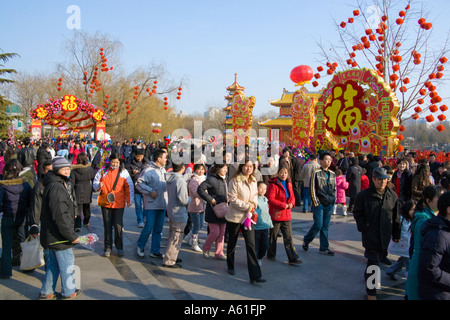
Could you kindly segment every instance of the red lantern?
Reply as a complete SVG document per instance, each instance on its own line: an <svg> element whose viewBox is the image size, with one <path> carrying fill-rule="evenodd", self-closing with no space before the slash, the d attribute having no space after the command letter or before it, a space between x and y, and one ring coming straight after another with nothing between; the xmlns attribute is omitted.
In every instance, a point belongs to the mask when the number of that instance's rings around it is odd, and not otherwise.
<svg viewBox="0 0 450 320"><path fill-rule="evenodd" d="M433 122L435 120L433 116L434 115L428 115L426 118L427 122Z"/></svg>
<svg viewBox="0 0 450 320"><path fill-rule="evenodd" d="M433 104L433 106L432 104L429 108L429 110L433 113L438 111L438 107L437 106Z"/></svg>
<svg viewBox="0 0 450 320"><path fill-rule="evenodd" d="M438 116L439 121L444 121L446 118L447 117L443 114L442 114Z"/></svg>
<svg viewBox="0 0 450 320"><path fill-rule="evenodd" d="M404 125L400 125L399 130L401 132L405 130L405 129Z"/></svg>
<svg viewBox="0 0 450 320"><path fill-rule="evenodd" d="M439 125L435 128L440 132L441 132L445 130L445 127L443 125Z"/></svg>
<svg viewBox="0 0 450 320"><path fill-rule="evenodd" d="M354 10L353 13L354 16L358 16L360 14L359 10Z"/></svg>
<svg viewBox="0 0 450 320"><path fill-rule="evenodd" d="M415 107L414 110L416 113L420 113L422 111L421 107Z"/></svg>
<svg viewBox="0 0 450 320"><path fill-rule="evenodd" d="M440 108L441 111L444 112L448 110L448 107L445 105L441 105Z"/></svg>
<svg viewBox="0 0 450 320"><path fill-rule="evenodd" d="M301 65L299 66L298 66L293 69L292 70L290 74L290 79L297 85L302 85L309 82L313 77L313 72L312 68L306 65Z"/></svg>
<svg viewBox="0 0 450 320"><path fill-rule="evenodd" d="M404 136L401 134L400 133L397 137L398 140L400 141L404 140Z"/></svg>
<svg viewBox="0 0 450 320"><path fill-rule="evenodd" d="M399 25L403 24L404 20L400 18L398 18L397 20L396 18L396 23Z"/></svg>
<svg viewBox="0 0 450 320"><path fill-rule="evenodd" d="M445 63L447 62L447 58L446 57L442 57L442 59L441 57L439 61L444 64Z"/></svg>

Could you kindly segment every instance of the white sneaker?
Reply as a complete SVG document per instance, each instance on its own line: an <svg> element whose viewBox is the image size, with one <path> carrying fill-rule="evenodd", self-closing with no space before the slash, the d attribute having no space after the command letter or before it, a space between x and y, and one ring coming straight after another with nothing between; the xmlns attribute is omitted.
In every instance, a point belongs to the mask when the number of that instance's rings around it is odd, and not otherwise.
<svg viewBox="0 0 450 320"><path fill-rule="evenodd" d="M143 258L145 256L144 251L144 250L138 247L137 248L137 253L139 257Z"/></svg>
<svg viewBox="0 0 450 320"><path fill-rule="evenodd" d="M142 222L138 224L138 228L144 228L144 223Z"/></svg>
<svg viewBox="0 0 450 320"><path fill-rule="evenodd" d="M191 247L194 251L198 252L202 252L202 250L198 245L198 240L197 235L193 235L192 238L192 242Z"/></svg>

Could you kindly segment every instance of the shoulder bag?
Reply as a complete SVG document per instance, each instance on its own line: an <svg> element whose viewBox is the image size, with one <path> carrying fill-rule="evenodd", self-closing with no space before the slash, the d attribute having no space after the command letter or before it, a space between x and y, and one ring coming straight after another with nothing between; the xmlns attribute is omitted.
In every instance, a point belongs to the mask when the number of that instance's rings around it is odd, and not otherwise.
<svg viewBox="0 0 450 320"><path fill-rule="evenodd" d="M226 202L221 202L223 203L216 204L216 205L212 207L215 214L217 218L223 218L225 215L228 209L228 203ZM224 180L226 191L226 196L228 199L228 189L227 185L226 180Z"/></svg>
<svg viewBox="0 0 450 320"><path fill-rule="evenodd" d="M113 192L115 189L120 175L119 168L118 171L117 176L114 183L113 188L111 192L107 194L107 201L112 204L115 202L115 196Z"/></svg>

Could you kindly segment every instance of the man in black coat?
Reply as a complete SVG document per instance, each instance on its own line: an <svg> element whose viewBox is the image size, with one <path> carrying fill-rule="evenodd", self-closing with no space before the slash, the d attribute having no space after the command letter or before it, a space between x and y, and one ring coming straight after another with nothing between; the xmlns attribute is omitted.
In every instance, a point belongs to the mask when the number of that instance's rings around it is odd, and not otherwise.
<svg viewBox="0 0 450 320"><path fill-rule="evenodd" d="M360 192L357 196L353 212L356 222L358 230L362 235L362 244L365 249L364 255L367 259L367 266L364 275L366 282L366 291L368 299L376 299L376 287L367 279L372 277L368 270L378 265L383 258L391 239L398 242L400 238L400 217L397 211L398 205L398 198L394 190L387 188L387 184L390 177L384 168L374 168L372 176L373 184L368 188Z"/></svg>
<svg viewBox="0 0 450 320"><path fill-rule="evenodd" d="M357 158L353 157L348 158L349 162L349 167L346 174L346 179L349 184L348 195L350 199L348 210L348 212L352 212L357 195L361 190L361 182L362 168L359 166Z"/></svg>

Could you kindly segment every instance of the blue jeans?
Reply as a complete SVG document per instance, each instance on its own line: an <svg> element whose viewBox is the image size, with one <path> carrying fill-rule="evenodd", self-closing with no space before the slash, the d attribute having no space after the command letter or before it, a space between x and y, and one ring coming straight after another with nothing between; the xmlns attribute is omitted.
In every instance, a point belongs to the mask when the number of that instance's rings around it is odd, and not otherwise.
<svg viewBox="0 0 450 320"><path fill-rule="evenodd" d="M192 230L192 234L193 234L197 235L203 226L204 217L205 213L203 212L198 213L194 213L190 212L189 214L191 218L193 225Z"/></svg>
<svg viewBox="0 0 450 320"><path fill-rule="evenodd" d="M146 219L144 227L141 232L140 236L138 240L138 247L143 250L144 250L146 244L150 235L152 235L151 248L150 252L154 254L155 253L160 253L160 246L165 217L165 210L144 210L144 214Z"/></svg>
<svg viewBox="0 0 450 320"><path fill-rule="evenodd" d="M324 206L320 204L319 206L312 206L312 209L314 222L309 231L304 237L304 243L308 244L314 239L318 232L320 232L320 245L319 250L323 251L327 250L329 246L328 237L328 229L331 217L335 205Z"/></svg>
<svg viewBox="0 0 450 320"><path fill-rule="evenodd" d="M138 224L144 222L143 215L143 195L136 192L134 194L135 210L137 221Z"/></svg>
<svg viewBox="0 0 450 320"><path fill-rule="evenodd" d="M20 243L26 240L25 233L25 219L22 221L16 221L11 217L3 217L1 221L1 230L2 248L0 268L0 276L6 278L12 276L12 264L20 264L20 256L21 250Z"/></svg>
<svg viewBox="0 0 450 320"><path fill-rule="evenodd" d="M69 154L69 150L65 149L61 149L57 151L57 156L62 156L66 158L67 158Z"/></svg>
<svg viewBox="0 0 450 320"><path fill-rule="evenodd" d="M310 188L308 187L302 186L303 206L303 211L306 212L307 212L309 207L309 203L311 203L312 202L311 197Z"/></svg>
<svg viewBox="0 0 450 320"><path fill-rule="evenodd" d="M54 293L59 276L61 277L61 294L66 297L72 295L75 291L75 280L73 272L74 270L74 257L72 248L64 250L60 250L44 249L45 265L45 274L42 287L40 293L44 295L49 295Z"/></svg>

